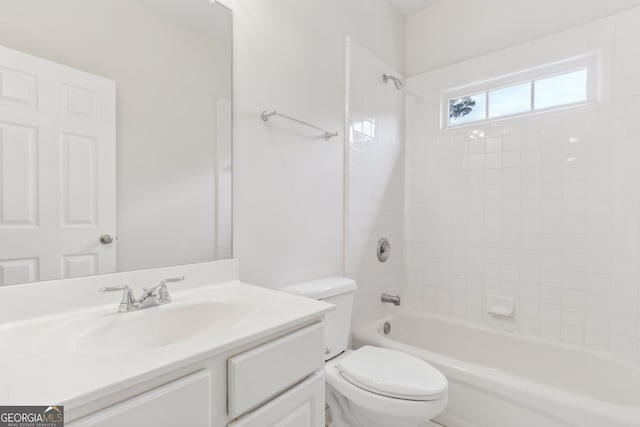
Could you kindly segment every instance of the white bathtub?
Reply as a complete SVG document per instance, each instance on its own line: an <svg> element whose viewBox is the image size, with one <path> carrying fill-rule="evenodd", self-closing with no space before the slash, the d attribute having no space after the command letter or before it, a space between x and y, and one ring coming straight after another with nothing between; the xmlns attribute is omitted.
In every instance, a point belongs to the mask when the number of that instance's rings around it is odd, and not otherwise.
<svg viewBox="0 0 640 427"><path fill-rule="evenodd" d="M449 381L449 407L436 421L451 427L640 427L640 366L602 354L544 340L484 329L468 323L432 315L401 314L382 319L354 333L354 348L369 344L409 352L427 361L444 373ZM391 330L387 336L383 332L384 322L390 322Z"/></svg>

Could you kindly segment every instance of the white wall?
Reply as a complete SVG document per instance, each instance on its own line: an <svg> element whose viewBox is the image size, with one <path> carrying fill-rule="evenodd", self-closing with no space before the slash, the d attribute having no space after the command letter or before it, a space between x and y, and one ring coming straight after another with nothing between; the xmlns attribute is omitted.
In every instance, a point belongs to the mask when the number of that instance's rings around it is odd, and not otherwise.
<svg viewBox="0 0 640 427"><path fill-rule="evenodd" d="M444 0L423 11L408 17L406 27L406 75L412 76L425 71L454 63L521 43L542 36L613 14L635 6L640 5L640 0L533 0L529 1L507 0Z"/></svg>
<svg viewBox="0 0 640 427"><path fill-rule="evenodd" d="M408 281L404 293L407 304L415 308L555 340L636 358L640 357L640 152L638 142L640 131L640 8L450 66L409 78L407 110L407 235ZM593 51L602 51L602 100L592 105L440 131L441 91ZM516 298L516 319L502 320L486 313L485 300L490 293Z"/></svg>
<svg viewBox="0 0 640 427"><path fill-rule="evenodd" d="M384 0L333 0L323 1L303 0L226 0L234 12L234 252L240 261L242 281L276 288L297 281L344 274L343 248L344 202L345 35L352 35L395 68L403 68L403 18ZM339 132L340 136L326 143L317 132L277 118L266 124L258 118L263 109L275 109Z"/></svg>
<svg viewBox="0 0 640 427"><path fill-rule="evenodd" d="M31 0L27 2L0 0L0 44L116 81L117 87L117 193L118 271L215 260L216 132L216 96L231 97L230 55L227 48L130 0L105 0L88 2L84 0Z"/></svg>
<svg viewBox="0 0 640 427"><path fill-rule="evenodd" d="M404 90L397 91L392 82L384 84L381 77L383 73L402 76L354 40L349 41L349 75L348 120L349 128L348 172L348 196L346 272L359 283L354 306L353 327L358 327L381 317L390 307L381 303L380 297L383 292L398 294L405 281L404 236ZM391 257L384 263L379 262L376 253L378 241L385 236L391 244ZM353 129L354 125L364 121L374 122L375 130L364 136Z"/></svg>

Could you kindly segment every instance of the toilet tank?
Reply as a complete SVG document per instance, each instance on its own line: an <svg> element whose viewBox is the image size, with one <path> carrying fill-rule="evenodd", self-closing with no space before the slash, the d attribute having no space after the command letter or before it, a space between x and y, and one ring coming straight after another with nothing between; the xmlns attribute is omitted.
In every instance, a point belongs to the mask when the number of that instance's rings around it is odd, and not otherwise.
<svg viewBox="0 0 640 427"><path fill-rule="evenodd" d="M349 340L354 293L357 286L355 281L351 279L342 277L332 277L329 278L299 283L284 287L279 289L282 291L318 300L322 300L335 305L335 309L325 316L325 360L329 360L347 349Z"/></svg>

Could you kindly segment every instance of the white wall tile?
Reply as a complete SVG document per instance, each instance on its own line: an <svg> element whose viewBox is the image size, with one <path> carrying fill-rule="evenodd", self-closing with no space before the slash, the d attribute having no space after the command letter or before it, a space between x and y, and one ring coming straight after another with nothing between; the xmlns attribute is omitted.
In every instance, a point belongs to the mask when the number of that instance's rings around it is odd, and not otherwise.
<svg viewBox="0 0 640 427"><path fill-rule="evenodd" d="M382 84L382 73L399 74L355 41L351 39L349 49L350 81L349 104L349 127L364 119L375 121L376 127L375 136L365 139L355 137L352 131L348 143L348 159L347 188L348 200L346 260L346 274L357 281L358 289L355 300L353 322L355 329L382 316L389 308L381 304L380 297L383 292L395 294L403 288L403 304L416 310L433 309L433 304L426 304L428 297L432 301L439 301L437 297L427 291L428 271L436 271L438 267L437 257L431 256L431 250L436 251L439 247L434 245L430 248L426 230L430 228L428 218L433 205L424 202L432 201L432 196L413 200L417 227L405 230L404 205L405 178L404 129L404 92L396 90L392 84ZM391 256L386 263L380 263L376 256L376 247L381 237L386 237L391 243ZM418 148L408 148L407 153L421 163L428 163L433 150ZM407 185L420 193L425 190L423 173L417 169ZM448 151L448 157L456 155L458 147L442 144ZM408 259L412 259L414 267L405 269L405 253ZM419 136L422 131L418 123L414 129ZM407 224L414 223L408 217Z"/></svg>
<svg viewBox="0 0 640 427"><path fill-rule="evenodd" d="M406 272L411 279L404 292L423 302L411 302L412 306L496 327L614 353L623 357L639 358L640 347L640 169L636 166L640 160L640 112L637 107L640 94L640 29L640 9L633 10L528 43L416 76L408 80L408 88L422 104L407 100L406 207ZM595 47L602 50L602 96L600 102L592 105L456 129L438 130L440 95L444 90L588 52ZM484 302L488 294L500 294L516 298L516 319L504 321L487 314Z"/></svg>

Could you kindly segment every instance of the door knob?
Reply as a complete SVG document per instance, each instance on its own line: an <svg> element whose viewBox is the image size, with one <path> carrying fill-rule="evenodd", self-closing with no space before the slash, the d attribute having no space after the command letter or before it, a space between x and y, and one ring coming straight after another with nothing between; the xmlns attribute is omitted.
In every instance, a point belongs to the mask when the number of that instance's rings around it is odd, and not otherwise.
<svg viewBox="0 0 640 427"><path fill-rule="evenodd" d="M113 242L113 238L109 235L107 234L100 236L100 242L103 244L110 244Z"/></svg>

